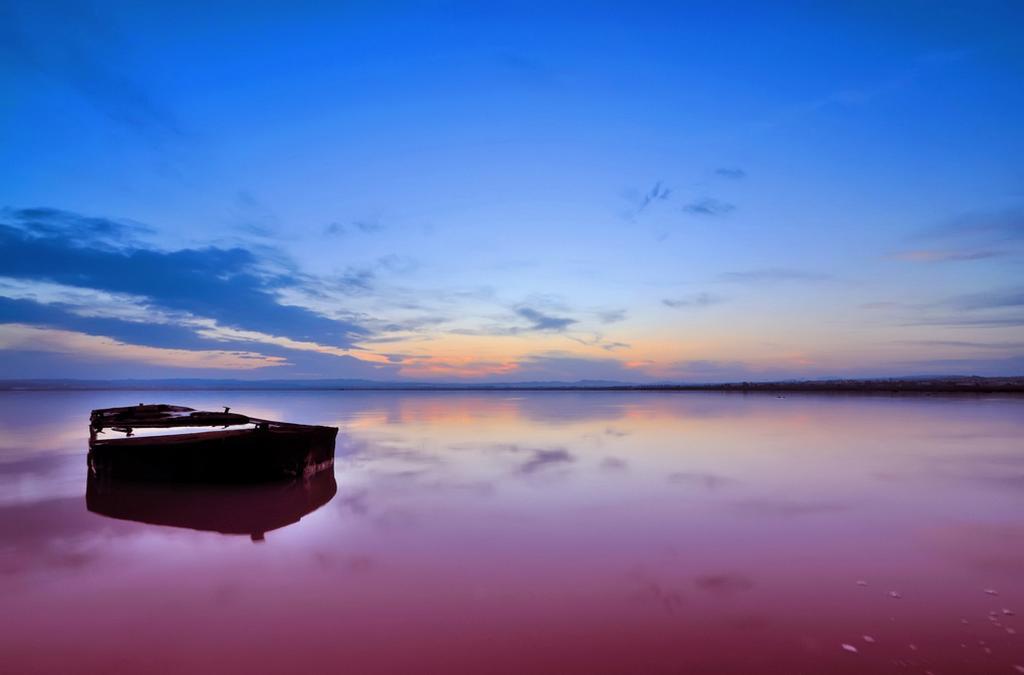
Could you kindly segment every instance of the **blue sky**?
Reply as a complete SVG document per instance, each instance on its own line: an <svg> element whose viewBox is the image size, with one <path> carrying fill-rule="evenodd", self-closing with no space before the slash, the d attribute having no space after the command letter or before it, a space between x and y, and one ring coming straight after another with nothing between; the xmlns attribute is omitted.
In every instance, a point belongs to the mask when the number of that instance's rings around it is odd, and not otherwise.
<svg viewBox="0 0 1024 675"><path fill-rule="evenodd" d="M1018 3L496 3L318 3L0 2L0 377L182 377L688 381L955 373L1024 374L1024 123L1024 49L1017 38L1024 10Z"/></svg>

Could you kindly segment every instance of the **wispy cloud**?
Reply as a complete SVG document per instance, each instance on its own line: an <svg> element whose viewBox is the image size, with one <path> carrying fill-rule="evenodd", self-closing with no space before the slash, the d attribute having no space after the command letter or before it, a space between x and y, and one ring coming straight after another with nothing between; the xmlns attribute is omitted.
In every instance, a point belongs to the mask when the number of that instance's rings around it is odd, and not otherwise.
<svg viewBox="0 0 1024 675"><path fill-rule="evenodd" d="M662 304L668 307L676 309L687 308L701 308L723 303L725 298L704 292L700 293L685 297L663 299Z"/></svg>
<svg viewBox="0 0 1024 675"><path fill-rule="evenodd" d="M958 296L945 302L955 308L968 311L1010 308L1016 308L1024 306L1024 287L1001 289L969 294Z"/></svg>
<svg viewBox="0 0 1024 675"><path fill-rule="evenodd" d="M628 343L616 341L607 341L601 333L594 333L591 337L573 336L567 336L572 340L586 346L594 346L599 347L607 351L613 351L619 349L629 348L631 345Z"/></svg>
<svg viewBox="0 0 1024 675"><path fill-rule="evenodd" d="M997 211L982 211L963 214L943 224L922 231L918 236L922 238L953 238L995 243L1024 242L1024 208L1011 208Z"/></svg>
<svg viewBox="0 0 1024 675"><path fill-rule="evenodd" d="M651 188L644 192L639 194L634 190L628 191L625 196L632 206L625 215L627 219L631 220L637 217L643 213L656 203L666 201L669 199L672 193L672 189L666 186L660 180L655 182Z"/></svg>
<svg viewBox="0 0 1024 675"><path fill-rule="evenodd" d="M990 327L995 328L1024 326L1024 315L998 316L971 316L948 315L944 316L934 316L909 319L901 324L908 326L957 326Z"/></svg>
<svg viewBox="0 0 1024 675"><path fill-rule="evenodd" d="M330 236L345 236L353 233L370 234L381 232L385 227L376 219L358 219L347 224L336 221L328 224L324 229L324 234Z"/></svg>
<svg viewBox="0 0 1024 675"><path fill-rule="evenodd" d="M994 211L980 211L965 213L940 224L920 230L910 237L908 241L912 248L892 254L891 258L914 262L935 263L976 261L997 258L1015 257L1024 254L1024 210L1018 207Z"/></svg>
<svg viewBox="0 0 1024 675"><path fill-rule="evenodd" d="M236 227L244 232L258 237L271 238L279 238L281 234L281 221L273 210L249 191L241 191L236 194L232 219Z"/></svg>
<svg viewBox="0 0 1024 675"><path fill-rule="evenodd" d="M747 173L744 169L737 167L720 167L715 170L716 175L724 178L733 179L741 179L746 177Z"/></svg>
<svg viewBox="0 0 1024 675"><path fill-rule="evenodd" d="M672 192L671 188L665 187L661 181L657 181L651 189L642 196L639 206L637 210L638 213L644 210L652 204L659 201L664 201L669 198Z"/></svg>
<svg viewBox="0 0 1024 675"><path fill-rule="evenodd" d="M904 340L899 343L927 347L931 346L944 348L948 347L1000 351L998 350L1017 351L1024 351L1024 341L1001 341L989 342L965 340Z"/></svg>
<svg viewBox="0 0 1024 675"><path fill-rule="evenodd" d="M781 282L804 282L808 283L833 280L832 276L828 274L787 268L763 268L753 270L723 273L720 277L723 281L750 284L776 283Z"/></svg>
<svg viewBox="0 0 1024 675"><path fill-rule="evenodd" d="M947 250L935 250L921 249L897 252L888 257L895 259L912 262L937 263L946 262L958 262L973 261L994 258L1005 254L1001 252L986 250L965 251Z"/></svg>
<svg viewBox="0 0 1024 675"><path fill-rule="evenodd" d="M529 322L531 330L544 331L561 331L578 322L574 319L550 315L531 307L525 306L516 308L515 313Z"/></svg>
<svg viewBox="0 0 1024 675"><path fill-rule="evenodd" d="M782 125L794 123L807 116L831 109L858 108L868 105L883 97L899 91L910 85L929 70L939 68L963 59L967 53L963 51L946 51L940 56L935 52L921 55L910 64L893 72L889 76L872 81L840 87L817 97L797 102L782 109L770 117L755 122L750 126L755 129L766 130Z"/></svg>
<svg viewBox="0 0 1024 675"><path fill-rule="evenodd" d="M598 319L601 323L608 324L617 323L623 321L627 318L627 311L624 309L613 309L611 310L604 310L596 313Z"/></svg>
<svg viewBox="0 0 1024 675"><path fill-rule="evenodd" d="M713 216L723 215L731 212L735 210L735 205L713 198L702 198L693 201L687 204L682 207L683 211L696 215Z"/></svg>

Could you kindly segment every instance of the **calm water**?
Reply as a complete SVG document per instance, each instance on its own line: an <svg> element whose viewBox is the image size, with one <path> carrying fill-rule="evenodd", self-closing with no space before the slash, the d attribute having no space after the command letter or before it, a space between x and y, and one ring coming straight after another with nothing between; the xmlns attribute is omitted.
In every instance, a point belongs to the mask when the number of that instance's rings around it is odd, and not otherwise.
<svg viewBox="0 0 1024 675"><path fill-rule="evenodd" d="M360 673L853 673L857 672L1024 673L1024 398L920 398L628 393L100 393L0 393L0 670L7 672L257 672L327 670ZM133 487L86 499L86 423L90 408L167 401L207 409L223 405L255 416L340 426L335 471L312 484L230 491Z"/></svg>

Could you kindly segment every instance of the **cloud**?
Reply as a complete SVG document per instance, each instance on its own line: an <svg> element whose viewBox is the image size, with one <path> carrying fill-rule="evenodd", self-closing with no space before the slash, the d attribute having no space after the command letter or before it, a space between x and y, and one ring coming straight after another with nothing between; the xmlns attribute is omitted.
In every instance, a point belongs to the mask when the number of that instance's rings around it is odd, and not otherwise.
<svg viewBox="0 0 1024 675"><path fill-rule="evenodd" d="M724 178L735 179L741 179L747 177L747 172L741 168L737 167L720 167L715 170L716 175Z"/></svg>
<svg viewBox="0 0 1024 675"><path fill-rule="evenodd" d="M99 217L83 216L72 212L46 207L19 208L6 208L0 211L0 218L17 223L19 229L26 238L35 239L59 238L74 246L119 249L127 246L138 245L141 240L155 233L152 228L129 220L117 220Z"/></svg>
<svg viewBox="0 0 1024 675"><path fill-rule="evenodd" d="M612 358L590 358L555 352L551 353L529 355L515 362L515 368L502 375L500 381L553 381L574 382L586 380L594 380L618 382L632 382L647 379L646 374L622 361Z"/></svg>
<svg viewBox="0 0 1024 675"><path fill-rule="evenodd" d="M359 219L347 224L336 222L329 223L324 230L324 234L331 236L343 236L356 232L364 234L373 234L381 231L385 228L375 219Z"/></svg>
<svg viewBox="0 0 1024 675"><path fill-rule="evenodd" d="M394 274L402 275L409 274L419 269L420 263L416 259L406 256L402 256L395 254L387 254L376 259L375 264L381 270Z"/></svg>
<svg viewBox="0 0 1024 675"><path fill-rule="evenodd" d="M898 343L922 346L951 347L992 350L1001 350L1024 351L1024 341L1007 341L987 342L963 340L903 340Z"/></svg>
<svg viewBox="0 0 1024 675"><path fill-rule="evenodd" d="M948 238L967 239L992 243L1011 243L1024 241L1024 208L1011 208L998 211L974 212L963 214L944 224L922 231L917 237L924 238Z"/></svg>
<svg viewBox="0 0 1024 675"><path fill-rule="evenodd" d="M245 351L172 349L128 344L108 337L21 324L0 324L0 351L50 352L103 361L124 361L143 362L158 366L169 366L180 368L247 370L287 365L287 359Z"/></svg>
<svg viewBox="0 0 1024 675"><path fill-rule="evenodd" d="M686 204L682 207L683 211L693 214L711 216L723 215L731 212L735 210L735 205L713 198L702 198Z"/></svg>
<svg viewBox="0 0 1024 675"><path fill-rule="evenodd" d="M516 314L530 322L531 329L542 331L561 331L578 322L570 318L554 316L546 314L534 308L524 306L516 309Z"/></svg>
<svg viewBox="0 0 1024 675"><path fill-rule="evenodd" d="M164 251L135 242L120 223L50 210L24 210L8 212L8 224L0 223L0 268L10 277L141 297L152 307L169 312L184 312L200 317L214 317L222 326L284 336L296 340L317 342L346 349L369 331L354 322L333 319L295 305L282 304L278 299L282 291L303 284L307 279L295 272L275 270L270 262L247 249L209 247ZM40 211L60 216L43 221L37 217Z"/></svg>
<svg viewBox="0 0 1024 675"><path fill-rule="evenodd" d="M955 375L960 374L997 377L1024 373L1024 353L1004 358L955 358L923 359L883 363L879 369L889 375L905 374L910 376L929 374L939 376ZM1024 325L1023 320L1016 325Z"/></svg>
<svg viewBox="0 0 1024 675"><path fill-rule="evenodd" d="M662 376L677 381L696 383L708 383L737 382L747 380L787 379L797 374L807 374L814 368L814 362L799 356L780 357L769 363L751 363L735 360L693 359L674 362L662 370Z"/></svg>
<svg viewBox="0 0 1024 675"><path fill-rule="evenodd" d="M967 317L953 316L925 317L906 321L901 325L914 326L963 326L986 327L1009 327L1024 326L1024 315L989 317Z"/></svg>
<svg viewBox="0 0 1024 675"><path fill-rule="evenodd" d="M661 181L657 181L648 192L645 193L641 198L637 213L641 212L654 203L660 201L664 201L668 199L672 193L671 189L663 185Z"/></svg>
<svg viewBox="0 0 1024 675"><path fill-rule="evenodd" d="M1024 287L1017 288L1001 289L963 295L949 300L945 303L955 308L968 311L1010 308L1024 307Z"/></svg>
<svg viewBox="0 0 1024 675"><path fill-rule="evenodd" d="M722 281L750 284L760 284L784 282L816 282L832 280L832 276L827 274L784 268L764 268L753 270L723 273L720 277Z"/></svg>
<svg viewBox="0 0 1024 675"><path fill-rule="evenodd" d="M140 377L177 376L213 367L210 363L190 363L171 354L162 355L141 348L213 352L226 351L225 343L231 343L234 351L258 354L279 367L274 371L292 376L327 377L385 377L394 375L396 369L387 365L385 356L371 362L357 359L342 349L316 343L296 341L277 335L226 328L212 320L181 313L166 313L131 304L106 306L101 297L94 306L88 304L88 292L74 289L76 301L85 305L63 303L64 297L48 288L47 295L26 299L0 298L0 324L23 324L38 328L107 338L119 344L125 344L124 354L143 360L137 362L104 360L90 356L88 350L78 354L67 350L35 351L26 343L24 352L12 349L3 351L4 377L51 377L57 374L66 377ZM0 296L7 295L11 287L10 283L0 283ZM255 372L247 361L241 364L246 372ZM221 359L215 366L231 365Z"/></svg>
<svg viewBox="0 0 1024 675"><path fill-rule="evenodd" d="M259 249L213 247L165 251L144 242L151 230L132 222L83 216L54 209L5 209L0 220L0 299L0 322L54 331L50 344L76 344L69 334L80 334L84 352L78 356L66 350L32 351L29 344L9 345L5 354L6 376L46 376L113 377L116 372L131 377L165 376L220 368L250 373L268 365L292 377L393 377L399 369L384 356L365 351L356 343L374 335L377 322L341 310L337 297L323 297L333 316L311 309L307 297L323 292L325 280L301 274L286 257L269 258ZM102 338L125 346L122 350L136 360L131 371L128 359L112 360L102 356L111 343L97 343ZM368 282L358 277L336 281L336 286ZM183 351L204 352L189 361Z"/></svg>
<svg viewBox="0 0 1024 675"><path fill-rule="evenodd" d="M594 346L599 347L608 351L613 351L617 349L628 348L632 345L628 343L613 341L606 341L600 333L594 333L591 337L567 336L569 339L586 346Z"/></svg>
<svg viewBox="0 0 1024 675"><path fill-rule="evenodd" d="M627 315L627 311L624 309L611 309L613 310L608 310L597 312L598 319L603 323L608 324L620 322L626 319Z"/></svg>
<svg viewBox="0 0 1024 675"><path fill-rule="evenodd" d="M325 285L329 286L332 290L347 294L358 293L370 290L376 277L376 272L370 268L365 268L352 267L341 273L333 276L325 280Z"/></svg>
<svg viewBox="0 0 1024 675"><path fill-rule="evenodd" d="M891 254L890 258L911 262L930 263L943 263L966 262L1020 256L1024 251L1024 209L1017 207L994 211L979 211L964 213L937 225L920 230L909 238L913 247Z"/></svg>
<svg viewBox="0 0 1024 675"><path fill-rule="evenodd" d="M668 307L676 309L685 308L701 308L710 306L724 302L724 298L704 292L702 292L691 296L672 299L663 299L662 304Z"/></svg>
<svg viewBox="0 0 1024 675"><path fill-rule="evenodd" d="M513 336L536 331L560 333L579 322L575 319L551 313L565 309L563 305L553 298L542 296L533 296L525 302L512 308L515 317L525 320L529 325L508 325L506 316L493 318L500 319L501 323L494 323L477 327L458 327L450 330L450 334L480 336ZM544 308L538 310L536 304ZM584 342L576 338L571 338L581 342Z"/></svg>
<svg viewBox="0 0 1024 675"><path fill-rule="evenodd" d="M274 211L248 191L239 191L234 199L233 219L237 227L244 232L258 237L269 238L280 238L281 221Z"/></svg>
<svg viewBox="0 0 1024 675"><path fill-rule="evenodd" d="M672 189L667 187L659 179L650 189L640 195L634 190L627 191L626 198L632 205L632 209L624 215L628 219L636 218L650 207L656 203L668 200L672 193Z"/></svg>
<svg viewBox="0 0 1024 675"><path fill-rule="evenodd" d="M910 250L895 253L888 257L900 260L914 262L959 262L994 258L1005 254L998 251L961 251L939 250Z"/></svg>

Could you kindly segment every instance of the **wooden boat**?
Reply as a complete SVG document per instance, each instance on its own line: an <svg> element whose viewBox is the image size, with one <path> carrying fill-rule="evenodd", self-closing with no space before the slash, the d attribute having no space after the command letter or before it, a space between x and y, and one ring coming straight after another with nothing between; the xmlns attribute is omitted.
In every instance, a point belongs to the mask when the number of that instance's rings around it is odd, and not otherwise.
<svg viewBox="0 0 1024 675"><path fill-rule="evenodd" d="M222 412L198 411L190 408L163 404L149 405L134 406L93 410L90 418L89 471L99 477L169 481L243 482L310 476L333 465L337 428L287 423L249 417L226 409ZM156 435L134 435L137 430L221 427L217 430ZM110 431L124 433L122 437L100 439L100 435Z"/></svg>
<svg viewBox="0 0 1024 675"><path fill-rule="evenodd" d="M89 511L107 517L155 525L175 527L233 535L247 535L254 541L262 541L266 533L292 524L329 502L338 491L333 471L322 471L309 477L244 485L202 485L101 478L90 473L87 479L86 506Z"/></svg>

